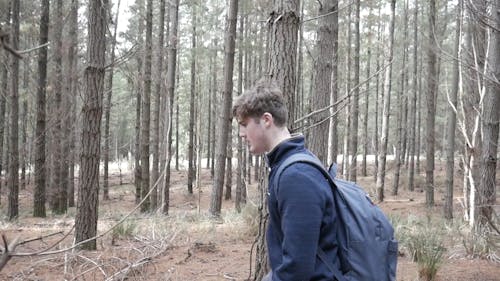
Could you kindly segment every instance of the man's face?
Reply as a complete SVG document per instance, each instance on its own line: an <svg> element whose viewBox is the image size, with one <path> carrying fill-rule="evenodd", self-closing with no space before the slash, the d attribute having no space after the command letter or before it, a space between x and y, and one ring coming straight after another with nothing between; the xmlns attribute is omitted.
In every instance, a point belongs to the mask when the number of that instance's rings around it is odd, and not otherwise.
<svg viewBox="0 0 500 281"><path fill-rule="evenodd" d="M258 118L248 117L239 121L239 136L243 138L247 143L250 153L255 154L261 154L266 152L268 147L268 143L266 135L266 130L263 121Z"/></svg>

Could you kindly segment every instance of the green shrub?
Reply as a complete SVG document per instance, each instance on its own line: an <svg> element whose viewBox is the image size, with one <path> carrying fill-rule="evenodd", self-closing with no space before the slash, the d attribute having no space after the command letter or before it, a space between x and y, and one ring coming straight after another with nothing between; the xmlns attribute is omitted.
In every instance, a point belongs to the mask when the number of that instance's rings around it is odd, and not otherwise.
<svg viewBox="0 0 500 281"><path fill-rule="evenodd" d="M125 221L116 226L112 231L112 237L113 241L119 238L128 238L132 237L137 227L137 223L135 221L125 220Z"/></svg>
<svg viewBox="0 0 500 281"><path fill-rule="evenodd" d="M435 276L443 261L444 255L446 251L444 244L445 231L444 224L440 222L433 224L429 217L426 222L418 221L415 217L410 216L404 225L401 223L395 224L396 236L405 250L412 260L418 264L419 277L424 280L434 280Z"/></svg>

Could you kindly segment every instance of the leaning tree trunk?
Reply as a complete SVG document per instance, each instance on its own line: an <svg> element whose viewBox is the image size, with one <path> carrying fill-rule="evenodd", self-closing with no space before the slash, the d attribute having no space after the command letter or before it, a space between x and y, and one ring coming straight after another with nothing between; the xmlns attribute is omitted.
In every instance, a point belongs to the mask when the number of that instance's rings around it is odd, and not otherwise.
<svg viewBox="0 0 500 281"><path fill-rule="evenodd" d="M337 4L335 0L331 0L320 5L318 13L321 15L328 15L322 17L317 32L318 39L316 44L317 54L317 58L314 60L315 64L314 68L316 72L315 79L315 91L312 97L313 111L321 110L321 112L313 116L311 122L314 126L310 133L315 137L311 139L310 148L324 164L327 162L328 150L328 144L329 122L325 122L329 119L329 111L322 109L327 107L330 101L331 81L332 72L334 61L334 52L332 52L334 45L334 29L336 13L331 13L337 10Z"/></svg>
<svg viewBox="0 0 500 281"><path fill-rule="evenodd" d="M389 123L390 99L391 91L392 61L393 55L394 37L395 15L395 8L396 0L391 0L390 34L389 46L387 47L386 64L388 64L385 75L384 89L382 127L381 129L380 150L378 155L379 161L376 184L377 198L380 203L384 200L384 186L386 170L386 162L388 141Z"/></svg>
<svg viewBox="0 0 500 281"><path fill-rule="evenodd" d="M232 82L234 63L235 44L238 4L238 0L231 0L228 12L227 21L227 28L225 36L224 80L223 96L222 109L222 113L219 119L218 126L218 138L216 142L216 163L215 174L211 197L210 212L211 216L219 217L221 212L223 184L224 183L225 165L229 132L229 128L231 124L231 118L230 114L232 101L232 97L233 81Z"/></svg>
<svg viewBox="0 0 500 281"><path fill-rule="evenodd" d="M45 183L46 173L46 157L45 153L46 131L46 96L47 74L47 48L42 48L39 50L38 61L38 74L37 101L35 143L35 173L34 208L33 215L36 217L45 217L46 215L45 203L46 199ZM49 21L50 1L48 0L43 0L41 9L42 13L40 21L40 27L39 44L42 45L48 42Z"/></svg>
<svg viewBox="0 0 500 281"><path fill-rule="evenodd" d="M10 109L11 107L10 118L11 122L9 154L10 159L9 164L8 188L9 190L8 210L7 215L9 220L17 219L19 212L19 149L18 145L19 123L19 91L18 87L19 83L19 59L11 55L11 74L10 78L11 84L11 89ZM15 50L17 50L19 45L19 35L20 25L19 21L20 9L20 0L12 0L12 18L11 47Z"/></svg>
<svg viewBox="0 0 500 281"><path fill-rule="evenodd" d="M446 190L444 198L445 199L444 206L444 217L449 220L453 218L453 199L454 167L455 136L456 124L456 114L459 79L459 60L457 59L453 61L452 86L451 94L449 98L449 106L447 114L448 118L447 119L448 121L446 133L446 141L447 145L446 150ZM457 6L456 19L456 28L453 57L460 58L460 51L459 46L460 46L462 10L462 0L460 0Z"/></svg>
<svg viewBox="0 0 500 281"><path fill-rule="evenodd" d="M81 247L87 250L96 250L96 241L94 238L97 232L98 210L99 177L101 120L102 114L102 97L104 89L105 63L105 51L106 47L105 40L107 21L107 0L89 2L88 39L87 53L88 63L84 71L85 87L84 101L82 112L83 122L82 126L81 147L81 183L78 194L77 211L75 222L75 242L77 243L92 239L87 242L83 243Z"/></svg>

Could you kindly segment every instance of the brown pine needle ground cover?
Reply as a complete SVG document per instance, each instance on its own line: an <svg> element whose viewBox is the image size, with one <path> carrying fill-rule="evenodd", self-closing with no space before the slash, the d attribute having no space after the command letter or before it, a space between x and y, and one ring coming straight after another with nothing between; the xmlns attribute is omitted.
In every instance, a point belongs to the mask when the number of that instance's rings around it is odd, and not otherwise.
<svg viewBox="0 0 500 281"><path fill-rule="evenodd" d="M185 171L173 172L170 215L134 213L111 232L98 240L98 250L94 252L74 250L52 255L13 257L0 273L0 280L202 280L246 280L250 273L251 250L256 230L255 224L257 191L255 184L249 187L249 202L240 215L234 210L234 201L223 201L222 220L214 221L207 215L210 202L211 183L209 171L203 170L202 175L201 192L195 189L193 196L187 194ZM5 220L6 206L6 194L2 194L0 230L11 241L18 236L20 241L34 240L17 246L16 253L34 253L47 248L62 239L51 251L71 247L74 233L64 237L73 228L75 208L71 208L65 216L49 216L43 219L31 217L32 203L32 185L25 189L20 191L20 219L12 223ZM446 250L442 264L438 271L436 280L500 280L500 264L486 259L471 258L467 253L459 235L454 233L461 229L450 227L445 240ZM410 192L405 189L405 182L401 183L398 197L387 195L387 200L380 205L387 214L400 220L428 220L439 221L441 217L444 191L444 171L438 167L436 174L436 205L431 211L425 208L424 178L422 174L417 177L416 191ZM122 179L126 183L120 186L118 178L115 174L111 180L110 201L100 201L98 233L104 232L129 213L135 206L134 188L131 174ZM398 264L398 280L418 280L418 266L403 249ZM375 185L372 176L364 178L358 176L359 182L370 193ZM455 197L461 197L461 175L457 175L455 186ZM461 207L455 199L455 218L461 218ZM386 183L386 194L390 194L393 179L389 177Z"/></svg>

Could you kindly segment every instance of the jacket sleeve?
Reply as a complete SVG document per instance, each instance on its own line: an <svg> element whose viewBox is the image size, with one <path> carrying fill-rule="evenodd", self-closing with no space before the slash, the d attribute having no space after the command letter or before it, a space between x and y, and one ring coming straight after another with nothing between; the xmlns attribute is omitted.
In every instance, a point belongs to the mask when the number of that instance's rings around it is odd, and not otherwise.
<svg viewBox="0 0 500 281"><path fill-rule="evenodd" d="M283 241L281 246L282 252L282 262L273 273L273 280L299 281L310 280L315 271L316 256L322 221L326 203L325 202L326 198L321 185L328 184L319 170L307 164L301 163L296 163L287 168L281 175L277 189L277 195L278 207L281 218L281 229L283 232Z"/></svg>

